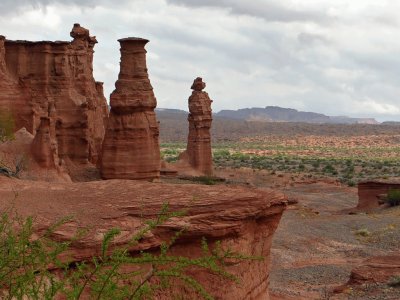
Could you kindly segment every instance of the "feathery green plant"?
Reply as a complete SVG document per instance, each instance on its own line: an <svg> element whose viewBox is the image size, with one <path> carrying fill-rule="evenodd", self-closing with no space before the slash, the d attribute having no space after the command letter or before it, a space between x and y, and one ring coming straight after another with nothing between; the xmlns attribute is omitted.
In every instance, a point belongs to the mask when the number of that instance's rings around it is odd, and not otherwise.
<svg viewBox="0 0 400 300"><path fill-rule="evenodd" d="M164 204L156 220L149 220L145 222L145 226L132 236L128 245L116 246L115 239L122 232L116 228L109 230L103 237L100 254L86 261L75 261L71 259L60 259L61 255L65 257L72 244L82 238L85 233L81 231L69 241L59 242L52 240L52 235L59 227L72 220L68 217L56 223L39 236L35 235L34 227L35 221L32 217L22 218L12 210L5 211L0 216L0 299L54 299L61 296L67 299L81 299L89 295L91 299L150 299L155 292L163 290L178 282L191 289L205 299L213 299L212 295L187 271L191 269L204 270L231 281L238 282L237 278L225 270L225 264L227 260L260 260L262 257L251 257L235 253L229 250L224 250L218 241L211 250L205 238L201 242L202 256L195 258L171 255L170 249L186 230L180 230L167 242L162 243L159 250L150 252L142 251L132 255L133 250L143 240L148 233L172 218L182 216L184 212L169 212L168 204Z"/></svg>

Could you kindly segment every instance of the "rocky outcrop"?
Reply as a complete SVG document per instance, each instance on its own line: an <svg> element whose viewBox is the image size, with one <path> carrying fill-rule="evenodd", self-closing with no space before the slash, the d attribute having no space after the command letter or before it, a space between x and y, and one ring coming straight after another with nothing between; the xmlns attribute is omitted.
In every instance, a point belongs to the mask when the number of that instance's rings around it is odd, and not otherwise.
<svg viewBox="0 0 400 300"><path fill-rule="evenodd" d="M212 101L209 97L207 93L202 90L207 86L202 80L203 79L199 77L194 80L192 87L193 91L188 101L189 105L189 114L188 118L189 124L189 132L186 152L181 157L185 159L185 157L192 168L206 175L212 175L213 171L211 145L211 136L210 132L212 120L212 114L211 105Z"/></svg>
<svg viewBox="0 0 400 300"><path fill-rule="evenodd" d="M392 277L396 276L400 276L400 255L392 255L388 256L379 256L368 258L357 267L352 270L348 284L349 285L358 285L368 283L387 283Z"/></svg>
<svg viewBox="0 0 400 300"><path fill-rule="evenodd" d="M377 285L378 293L381 294L382 290L379 286L379 284L387 284L391 282L394 278L400 276L400 255L395 254L384 256L377 256L371 257L363 261L351 271L350 277L347 283L339 286L334 289L334 293L339 294L343 293L347 290L351 289L355 289L360 286L364 285ZM392 298L388 295L388 299L398 299L396 298Z"/></svg>
<svg viewBox="0 0 400 300"><path fill-rule="evenodd" d="M21 129L14 133L14 139L0 143L0 174L29 180L53 182L71 182L71 178L67 173L62 162L58 159L57 152L57 148L54 139L51 134L48 118L43 118L36 135L34 136L24 128Z"/></svg>
<svg viewBox="0 0 400 300"><path fill-rule="evenodd" d="M6 52L5 43L6 41L4 36L0 36L0 113L0 117L8 120L13 124L0 124L1 125L14 127L14 131L23 127L27 128L33 134L32 125L32 105L26 88L20 83L18 78L13 78L9 72L6 63Z"/></svg>
<svg viewBox="0 0 400 300"><path fill-rule="evenodd" d="M57 41L53 42L43 41L39 42L21 41L15 41L0 39L0 86L2 90L0 97L0 110L9 107L14 115L16 129L26 127L28 131L34 134L39 127L42 117L50 118L50 130L54 132L58 147L58 154L62 160L78 163L97 162L104 134L104 120L107 116L107 105L102 91L101 84L95 82L93 75L93 48L97 42L95 37L90 36L89 31L78 24L75 24L70 34L73 39L72 42Z"/></svg>
<svg viewBox="0 0 400 300"><path fill-rule="evenodd" d="M57 143L54 135L51 134L50 123L50 118L46 117L42 117L39 127L34 138L32 142L31 147L32 156L41 167L46 168L54 168L59 165L58 150Z"/></svg>
<svg viewBox="0 0 400 300"><path fill-rule="evenodd" d="M247 260L226 265L226 270L238 277L240 283L236 284L228 280L224 280L217 276L200 270L190 273L217 299L268 299L268 290L270 259L270 250L272 239L286 205L284 195L271 190L259 190L240 187L160 184L127 180L112 180L84 183L62 184L50 184L42 182L14 181L10 185L10 179L0 178L0 209L6 207L14 195L13 190L19 191L15 209L22 215L38 216L42 226L37 227L43 229L67 215L73 215L75 220L60 227L53 235L59 240L66 240L74 236L78 229L87 228L89 232L79 243L75 244L67 256L77 261L90 259L95 253L99 253L103 234L112 228L120 228L122 233L115 241L119 244L127 244L131 236L143 226L145 220L156 218L164 202L168 202L170 211L187 211L183 217L172 219L147 235L139 244L131 247L132 253L138 253L134 250L156 251L162 242L170 239L177 232L184 228L184 233L170 250L172 255L195 257L202 255L200 243L202 237L207 238L210 247L214 247L217 240L221 242L221 246L246 255L263 256L265 260ZM179 291L187 299L197 299L196 295L187 290L180 290L178 285L171 288ZM157 295L156 299L171 299L170 292L166 291L161 295Z"/></svg>
<svg viewBox="0 0 400 300"><path fill-rule="evenodd" d="M111 95L110 100L111 110L106 130L103 146L101 166L101 174L103 179L136 179L151 180L160 176L160 153L158 137L159 129L154 110L157 104L147 71L145 46L149 40L138 38L127 38L119 40L121 47L121 57L119 78L115 84L116 88Z"/></svg>
<svg viewBox="0 0 400 300"><path fill-rule="evenodd" d="M388 180L376 180L372 181L359 182L358 186L358 195L359 199L358 202L357 209L362 210L370 210L378 208L381 204L382 200L387 192L391 189L396 189L400 190L400 182L397 180L390 181Z"/></svg>

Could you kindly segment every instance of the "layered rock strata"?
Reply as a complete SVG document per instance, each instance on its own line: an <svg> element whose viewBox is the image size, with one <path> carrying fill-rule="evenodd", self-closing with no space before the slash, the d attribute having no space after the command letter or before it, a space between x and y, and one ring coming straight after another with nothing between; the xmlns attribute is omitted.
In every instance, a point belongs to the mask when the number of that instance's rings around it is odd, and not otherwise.
<svg viewBox="0 0 400 300"><path fill-rule="evenodd" d="M246 260L226 265L226 270L240 279L239 285L208 272L198 270L191 270L189 274L195 277L215 299L268 299L268 291L270 260L270 250L273 236L286 205L286 200L282 194L269 189L259 190L241 187L157 184L127 180L113 180L85 183L63 184L24 181L20 180L10 183L10 179L0 177L0 209L6 207L14 196L13 190L19 191L15 209L23 216L38 216L41 224L37 228L44 230L51 224L68 215L74 215L74 220L57 229L53 236L61 241L70 239L82 228L88 228L87 235L73 246L70 252L65 255L76 261L90 260L93 255L100 253L103 234L112 228L119 228L122 233L115 241L121 245L127 244L132 236L143 226L145 220L157 218L163 203L168 202L170 211L187 211L183 217L174 218L151 232L130 250L135 253L140 250L149 251L157 251L161 243L168 240L183 228L184 233L170 250L172 255L180 255L194 258L202 255L201 242L202 237L207 238L211 250L219 240L223 248L251 256L262 256L265 260ZM198 295L190 290L182 288L178 283L168 290L156 295L155 299L172 299L174 291L186 299L199 299Z"/></svg>
<svg viewBox="0 0 400 300"><path fill-rule="evenodd" d="M362 210L370 210L378 208L382 203L385 196L390 189L395 189L400 190L400 181L396 180L395 181L383 180L375 180L371 181L360 182L358 185L358 195L359 199L358 202L357 209Z"/></svg>
<svg viewBox="0 0 400 300"><path fill-rule="evenodd" d="M392 278L396 276L400 276L400 254L392 254L394 255L382 256L377 256L369 258L364 261L358 266L351 271L350 279L349 280L348 285L358 285L368 283L387 283Z"/></svg>
<svg viewBox="0 0 400 300"><path fill-rule="evenodd" d="M38 42L5 40L0 37L0 86L2 90L0 97L0 111L9 108L14 116L16 129L26 127L33 135L39 127L42 117L50 118L50 130L54 132L58 146L58 154L61 159L78 163L97 162L104 134L104 121L108 113L108 107L102 92L101 84L96 82L93 77L93 48L97 42L95 37L90 36L89 31L78 24L75 24L70 34L73 39L72 42L58 41L54 42L44 41Z"/></svg>
<svg viewBox="0 0 400 300"><path fill-rule="evenodd" d="M31 104L27 88L16 78L12 77L6 65L6 49L5 45L6 41L5 37L0 35L0 112L0 117L6 120L10 120L13 124L4 124L4 126L13 126L15 131L23 127L27 128L33 134L32 121L32 102Z"/></svg>
<svg viewBox="0 0 400 300"><path fill-rule="evenodd" d="M189 114L188 118L189 124L189 131L186 151L184 155L192 168L206 175L212 175L213 171L211 145L211 136L210 132L212 120L212 114L211 105L212 101L209 97L207 93L202 90L207 86L202 80L203 79L199 77L194 80L191 90L193 89L192 95L188 98L189 110Z"/></svg>
<svg viewBox="0 0 400 300"><path fill-rule="evenodd" d="M101 174L103 179L128 179L151 180L160 176L160 153L158 137L159 129L154 110L157 104L147 71L145 46L149 40L138 38L119 39L121 46L120 74L116 83L116 88L111 95L110 100L111 109L103 144L101 167Z"/></svg>
<svg viewBox="0 0 400 300"><path fill-rule="evenodd" d="M41 121L33 140L31 145L31 149L32 155L35 160L41 167L46 168L55 168L59 163L57 142L56 142L55 137L51 132L51 125L50 118L42 117Z"/></svg>

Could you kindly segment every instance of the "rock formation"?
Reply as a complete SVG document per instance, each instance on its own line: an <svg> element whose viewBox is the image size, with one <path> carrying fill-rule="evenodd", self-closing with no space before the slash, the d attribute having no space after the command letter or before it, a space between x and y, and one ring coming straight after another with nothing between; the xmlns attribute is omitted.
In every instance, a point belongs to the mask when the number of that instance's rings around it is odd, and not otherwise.
<svg viewBox="0 0 400 300"><path fill-rule="evenodd" d="M102 92L101 84L96 82L93 77L93 48L97 42L95 38L90 36L89 31L78 24L75 24L70 34L73 39L72 42L57 41L53 42L44 41L38 42L4 40L4 38L0 38L0 87L2 91L0 95L0 111L9 107L14 116L16 129L26 127L28 131L34 134L40 125L42 117L50 118L50 130L54 133L58 146L58 154L61 159L78 163L97 162L104 134L104 121L108 113L108 107Z"/></svg>
<svg viewBox="0 0 400 300"><path fill-rule="evenodd" d="M32 156L41 167L46 168L56 168L59 164L58 152L58 148L57 143L55 137L51 132L51 122L50 118L46 117L42 117L41 121L36 133L32 142L31 147Z"/></svg>
<svg viewBox="0 0 400 300"><path fill-rule="evenodd" d="M351 271L350 279L349 280L348 285L358 285L368 283L387 283L392 277L400 275L400 254L392 254L394 255L383 256L379 256L371 257L362 262L362 263Z"/></svg>
<svg viewBox="0 0 400 300"><path fill-rule="evenodd" d="M32 109L29 96L25 87L19 83L18 78L13 78L7 69L6 60L6 52L5 43L6 41L4 36L0 36L0 111L0 115L9 120L12 120L13 124L10 124L14 127L15 131L23 127L30 129L30 132L33 133L32 126Z"/></svg>
<svg viewBox="0 0 400 300"><path fill-rule="evenodd" d="M339 294L349 289L353 289L358 286L372 284L376 285L381 284L387 284L393 278L400 275L400 255L397 253L393 253L392 255L382 256L375 256L368 258L363 261L359 263L359 265L352 269L349 280L346 284L336 287L334 290L335 293ZM390 299L395 299L393 298L387 298Z"/></svg>
<svg viewBox="0 0 400 300"><path fill-rule="evenodd" d="M145 46L149 40L138 38L119 39L121 46L120 74L116 83L116 88L111 95L110 100L111 110L106 130L103 146L101 166L101 174L104 179L141 179L148 180L160 177L160 153L158 137L159 129L154 110L157 104L147 71Z"/></svg>
<svg viewBox="0 0 400 300"><path fill-rule="evenodd" d="M381 204L382 200L390 189L396 189L400 190L400 181L380 180L375 180L371 181L360 182L358 185L358 195L359 199L358 202L357 209L366 211L378 208Z"/></svg>
<svg viewBox="0 0 400 300"><path fill-rule="evenodd" d="M90 260L93 255L101 252L102 234L113 228L119 228L123 234L115 240L120 246L129 242L132 235L142 228L144 220L156 218L164 202L169 202L170 211L186 211L185 216L172 219L147 235L136 245L132 246L131 253L136 253L140 250L156 252L162 242L168 240L180 230L185 229L184 233L171 249L171 254L195 258L202 255L201 242L202 236L208 239L210 249L215 246L216 241L221 241L221 246L246 255L263 256L265 260L247 260L226 265L226 270L238 277L240 285L204 271L196 269L189 272L217 299L269 299L268 292L270 261L270 249L273 236L285 207L285 199L283 194L268 189L258 190L241 187L157 184L127 180L116 180L66 184L52 184L19 180L12 183L13 188L19 191L18 200L15 204L15 209L22 216L40 216L38 228L44 228L68 215L74 215L74 221L66 224L56 230L53 236L59 240L67 240L75 236L80 227L89 229L83 240L73 245L71 252L64 255L76 261ZM14 196L9 179L0 176L0 209L4 209ZM176 284L170 288L177 291L187 299L199 299L191 291ZM168 290L154 296L155 299L172 299L171 294Z"/></svg>
<svg viewBox="0 0 400 300"><path fill-rule="evenodd" d="M189 114L188 118L189 124L189 132L186 152L184 155L191 167L206 175L212 175L213 171L211 145L211 138L210 131L212 120L212 114L211 105L212 101L209 97L207 93L203 91L206 85L202 80L203 79L199 77L194 80L192 87L193 91L188 101L189 105Z"/></svg>

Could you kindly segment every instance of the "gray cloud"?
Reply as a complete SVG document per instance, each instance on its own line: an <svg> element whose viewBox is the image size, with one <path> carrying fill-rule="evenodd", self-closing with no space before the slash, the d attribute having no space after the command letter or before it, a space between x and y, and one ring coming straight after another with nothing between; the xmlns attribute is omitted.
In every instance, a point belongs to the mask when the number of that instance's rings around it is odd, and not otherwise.
<svg viewBox="0 0 400 300"><path fill-rule="evenodd" d="M324 23L329 21L330 17L324 12L313 11L312 9L302 10L282 5L283 1L257 0L250 1L232 0L222 0L218 1L210 0L166 0L170 3L190 7L213 7L229 9L232 14L241 15L245 15L262 18L268 21L277 22L302 22L307 21L319 23Z"/></svg>
<svg viewBox="0 0 400 300"><path fill-rule="evenodd" d="M375 0L328 0L311 5L309 1L288 1L256 0L252 2L241 0L204 1L162 0L124 0L118 2L118 7L113 0L74 0L67 3L59 0L15 1L1 0L0 10L8 9L11 13L0 15L0 33L11 39L53 40L60 39L69 39L69 32L73 23L78 22L96 35L99 42L95 49L94 71L96 79L105 82L106 95L112 91L119 69L119 52L118 37L139 36L149 38L151 42L147 45L149 73L160 107L187 109L187 100L193 78L201 75L207 83L207 90L214 101L214 110L276 105L335 115L366 116L384 119L400 119L400 107L398 103L400 68L400 62L397 54L400 49L399 29L382 21L384 16L392 16L392 12L400 8L400 4L382 5L378 8L371 6Z"/></svg>

